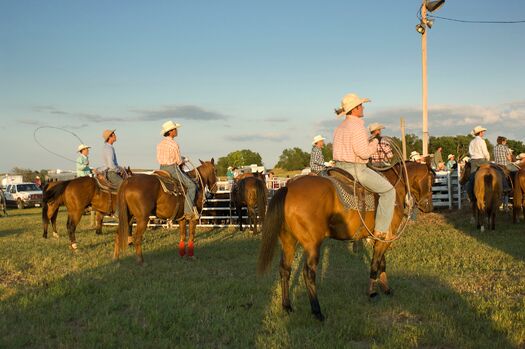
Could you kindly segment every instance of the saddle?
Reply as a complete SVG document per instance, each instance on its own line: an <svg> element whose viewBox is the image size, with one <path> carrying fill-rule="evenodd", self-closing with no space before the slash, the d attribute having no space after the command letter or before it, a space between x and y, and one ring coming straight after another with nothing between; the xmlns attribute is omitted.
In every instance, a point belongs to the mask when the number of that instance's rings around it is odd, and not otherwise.
<svg viewBox="0 0 525 349"><path fill-rule="evenodd" d="M363 211L375 211L376 205L376 195L372 192L368 190L358 183L356 184L352 175L341 168L334 167L321 171L318 175L326 178L331 181L335 188L339 198L345 209L349 209Z"/></svg>
<svg viewBox="0 0 525 349"><path fill-rule="evenodd" d="M94 177L96 182L98 186L101 191L109 193L113 195L117 195L118 187L109 181L108 176L108 172L106 169L105 171L99 172L95 172L95 176Z"/></svg>
<svg viewBox="0 0 525 349"><path fill-rule="evenodd" d="M162 188L165 193L176 196L180 195L184 195L185 191L187 190L180 181L172 176L168 171L161 170L157 170L152 173L158 178Z"/></svg>

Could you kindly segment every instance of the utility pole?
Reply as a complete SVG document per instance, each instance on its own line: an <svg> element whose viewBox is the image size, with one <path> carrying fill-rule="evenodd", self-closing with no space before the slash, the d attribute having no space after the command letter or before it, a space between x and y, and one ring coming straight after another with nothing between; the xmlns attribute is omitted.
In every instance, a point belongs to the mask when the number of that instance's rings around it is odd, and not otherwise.
<svg viewBox="0 0 525 349"><path fill-rule="evenodd" d="M400 120L401 136L402 146L403 160L407 160L406 144L405 129L405 119L402 117Z"/></svg>
<svg viewBox="0 0 525 349"><path fill-rule="evenodd" d="M428 156L428 142L429 138L428 127L428 102L427 79L427 30L424 30L421 36L422 60L422 113L423 121L422 130L423 134L422 143L422 147L423 157ZM427 9L425 5L425 0L423 0L421 11L422 22L426 25L427 19Z"/></svg>

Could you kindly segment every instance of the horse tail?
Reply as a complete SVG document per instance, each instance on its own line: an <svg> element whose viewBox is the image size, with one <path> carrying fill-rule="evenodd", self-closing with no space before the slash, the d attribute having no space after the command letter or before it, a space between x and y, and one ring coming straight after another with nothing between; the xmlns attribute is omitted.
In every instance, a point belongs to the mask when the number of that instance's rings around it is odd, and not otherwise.
<svg viewBox="0 0 525 349"><path fill-rule="evenodd" d="M126 248L128 242L127 240L130 220L129 219L129 215L127 201L125 194L126 194L125 186L127 182L126 180L121 186L118 192L117 197L117 203L119 212L118 217L119 220L118 229L119 249L122 251Z"/></svg>
<svg viewBox="0 0 525 349"><path fill-rule="evenodd" d="M515 174L514 181L513 207L522 207L523 203L523 191L521 182L525 183L525 179L519 172Z"/></svg>
<svg viewBox="0 0 525 349"><path fill-rule="evenodd" d="M477 201L477 205L479 210L483 212L489 207L493 196L493 187L492 189L493 174L489 173L484 173L482 182L481 180L475 181L474 191Z"/></svg>
<svg viewBox="0 0 525 349"><path fill-rule="evenodd" d="M262 228L262 238L257 267L257 273L260 275L264 274L267 270L273 258L278 236L281 230L285 220L284 213L284 205L288 188L284 187L277 191L271 200L267 212L267 216Z"/></svg>
<svg viewBox="0 0 525 349"><path fill-rule="evenodd" d="M266 187L263 181L258 181L257 184L257 206L261 220L264 224L266 210L267 200L267 194Z"/></svg>

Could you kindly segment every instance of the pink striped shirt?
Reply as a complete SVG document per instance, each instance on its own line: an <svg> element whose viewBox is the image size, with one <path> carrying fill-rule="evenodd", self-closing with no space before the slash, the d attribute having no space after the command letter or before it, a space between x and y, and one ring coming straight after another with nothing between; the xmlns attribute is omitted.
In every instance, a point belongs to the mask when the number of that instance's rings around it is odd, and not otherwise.
<svg viewBox="0 0 525 349"><path fill-rule="evenodd" d="M157 146L157 160L160 165L170 165L174 164L178 165L182 164L182 161L178 144L170 137L165 137Z"/></svg>
<svg viewBox="0 0 525 349"><path fill-rule="evenodd" d="M378 141L375 139L369 142L368 137L368 133L364 125L364 119L351 115L346 117L344 121L337 127L334 133L333 150L333 160L355 163L367 163L369 158L377 151Z"/></svg>

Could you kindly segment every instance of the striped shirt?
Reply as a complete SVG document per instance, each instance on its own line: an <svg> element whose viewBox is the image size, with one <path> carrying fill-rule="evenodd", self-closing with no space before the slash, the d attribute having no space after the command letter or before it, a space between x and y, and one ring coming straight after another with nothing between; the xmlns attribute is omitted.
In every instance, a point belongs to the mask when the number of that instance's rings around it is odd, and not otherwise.
<svg viewBox="0 0 525 349"><path fill-rule="evenodd" d="M469 152L471 159L484 159L488 161L490 161L490 155L487 148L486 142L480 136L476 136L469 144Z"/></svg>
<svg viewBox="0 0 525 349"><path fill-rule="evenodd" d="M377 151L371 156L371 160L373 163L387 161L387 162L393 157L393 153L391 148L389 144L385 141L382 139L379 143L377 147Z"/></svg>
<svg viewBox="0 0 525 349"><path fill-rule="evenodd" d="M314 145L311 152L310 163L310 170L315 173L317 173L325 169L326 167L324 164L324 158L322 152L322 151L319 147L315 146Z"/></svg>
<svg viewBox="0 0 525 349"><path fill-rule="evenodd" d="M174 165L172 164L181 165L182 161L178 144L170 137L165 137L157 146L157 160L160 165Z"/></svg>
<svg viewBox="0 0 525 349"><path fill-rule="evenodd" d="M497 144L494 148L494 160L497 164L506 166L510 163L509 158L511 154L511 152L507 145L501 144Z"/></svg>
<svg viewBox="0 0 525 349"><path fill-rule="evenodd" d="M337 161L356 163L367 163L369 158L377 151L378 142L376 138L369 143L367 130L365 128L363 119L355 116L350 115L346 117L344 121L337 127L334 133L333 152L333 159Z"/></svg>

